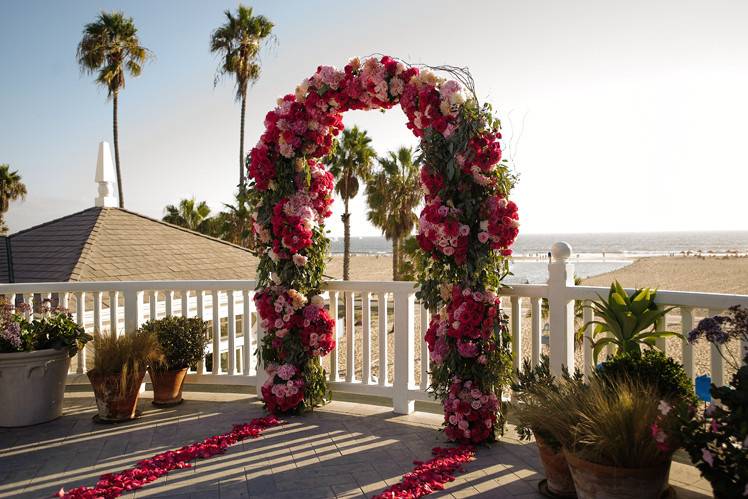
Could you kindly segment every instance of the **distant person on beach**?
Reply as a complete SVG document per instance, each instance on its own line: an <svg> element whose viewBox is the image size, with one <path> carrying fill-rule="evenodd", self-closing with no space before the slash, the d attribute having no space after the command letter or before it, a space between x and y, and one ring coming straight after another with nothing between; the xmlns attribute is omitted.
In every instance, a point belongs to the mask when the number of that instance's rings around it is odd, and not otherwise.
<svg viewBox="0 0 748 499"><path fill-rule="evenodd" d="M552 253L550 251L547 254L549 262L552 258Z"/></svg>

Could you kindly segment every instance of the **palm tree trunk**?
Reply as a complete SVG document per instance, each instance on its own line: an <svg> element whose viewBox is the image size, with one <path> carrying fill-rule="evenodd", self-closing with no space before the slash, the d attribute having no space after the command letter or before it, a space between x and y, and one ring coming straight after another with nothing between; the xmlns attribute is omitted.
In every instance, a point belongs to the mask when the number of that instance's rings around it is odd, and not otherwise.
<svg viewBox="0 0 748 499"><path fill-rule="evenodd" d="M402 267L404 260L404 256L405 254L403 246L404 246L404 238L399 238L398 241L399 241L398 252L398 273Z"/></svg>
<svg viewBox="0 0 748 499"><path fill-rule="evenodd" d="M400 237L393 237L392 243L393 259L392 263L393 267L393 281L399 280L399 271L400 249Z"/></svg>
<svg viewBox="0 0 748 499"><path fill-rule="evenodd" d="M124 208L124 202L122 181L120 161L119 151L118 128L118 93L116 90L113 95L113 134L115 157L115 162L117 181L119 208Z"/></svg>
<svg viewBox="0 0 748 499"><path fill-rule="evenodd" d="M246 91L242 95L241 113L240 124L240 137L239 170L239 186L243 188L245 180L244 171L244 134L245 124L246 102Z"/></svg>
<svg viewBox="0 0 748 499"><path fill-rule="evenodd" d="M349 200L346 196L344 199L344 213L341 217L344 224L344 251L343 274L343 280L349 280L350 262L350 223L349 204Z"/></svg>

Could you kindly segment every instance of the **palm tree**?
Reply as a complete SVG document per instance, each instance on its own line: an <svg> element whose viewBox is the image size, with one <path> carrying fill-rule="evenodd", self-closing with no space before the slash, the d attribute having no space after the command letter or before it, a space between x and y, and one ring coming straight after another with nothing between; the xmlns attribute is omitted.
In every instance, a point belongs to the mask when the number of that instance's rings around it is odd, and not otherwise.
<svg viewBox="0 0 748 499"><path fill-rule="evenodd" d="M219 54L221 58L213 85L216 85L222 76L229 74L235 78L236 88L236 100L241 102L239 165L239 185L243 188L245 182L244 171L244 135L247 91L249 83L254 83L260 76L259 50L261 42L271 36L274 24L264 16L253 16L253 8L240 5L235 15L229 10L225 10L226 22L212 33L210 43L211 52Z"/></svg>
<svg viewBox="0 0 748 499"><path fill-rule="evenodd" d="M366 188L367 201L369 206L368 218L373 224L381 229L383 234L387 239L392 241L393 255L393 280L399 280L399 270L402 264L402 242L414 229L418 220L415 210L422 200L423 196L419 172L419 165L414 161L412 149L404 147L400 147L397 152L389 152L387 156L378 159L380 169L373 174Z"/></svg>
<svg viewBox="0 0 748 499"><path fill-rule="evenodd" d="M349 201L357 195L361 181L367 181L370 175L376 152L370 145L371 140L365 130L361 131L356 126L351 129L345 129L329 159L331 172L336 178L335 190L340 195L344 202L344 214L340 217L344 225L344 254L343 279L348 281L350 266L350 224Z"/></svg>
<svg viewBox="0 0 748 499"><path fill-rule="evenodd" d="M225 209L211 219L211 235L229 242L252 249L254 244L251 228L251 220L252 210L250 206L248 193L244 190L240 190L236 196L236 204L224 204Z"/></svg>
<svg viewBox="0 0 748 499"><path fill-rule="evenodd" d="M162 221L176 225L195 231L204 233L208 233L210 222L210 209L204 201L197 202L194 198L180 200L178 206L172 205L167 205L165 209L165 215L162 219Z"/></svg>
<svg viewBox="0 0 748 499"><path fill-rule="evenodd" d="M5 234L8 230L4 219L5 215L9 208L10 202L19 199L24 199L27 193L26 187L17 171L10 171L9 164L0 164L0 234Z"/></svg>
<svg viewBox="0 0 748 499"><path fill-rule="evenodd" d="M118 138L118 103L119 93L125 86L125 73L135 78L141 74L143 64L151 57L150 51L140 45L133 19L125 16L122 12L101 12L95 21L84 26L82 38L77 49L77 59L82 71L89 74L97 73L96 82L107 88L108 96L113 102L113 133L118 193L120 209L124 207L123 191Z"/></svg>

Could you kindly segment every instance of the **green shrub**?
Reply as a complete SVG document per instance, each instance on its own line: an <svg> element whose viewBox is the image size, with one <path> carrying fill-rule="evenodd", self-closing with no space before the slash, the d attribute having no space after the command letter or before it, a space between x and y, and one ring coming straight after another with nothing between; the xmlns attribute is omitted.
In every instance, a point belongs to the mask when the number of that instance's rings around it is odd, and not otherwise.
<svg viewBox="0 0 748 499"><path fill-rule="evenodd" d="M163 354L163 362L156 364L154 368L165 371L178 370L189 367L193 367L203 358L208 341L208 329L207 322L194 318L168 316L162 319L148 321L141 329L154 334Z"/></svg>
<svg viewBox="0 0 748 499"><path fill-rule="evenodd" d="M682 365L659 350L653 349L648 349L643 352L623 352L609 358L598 367L596 374L605 382L620 380L627 378L639 381L643 384L653 387L660 398L671 400L681 400L696 403L696 398L693 385Z"/></svg>

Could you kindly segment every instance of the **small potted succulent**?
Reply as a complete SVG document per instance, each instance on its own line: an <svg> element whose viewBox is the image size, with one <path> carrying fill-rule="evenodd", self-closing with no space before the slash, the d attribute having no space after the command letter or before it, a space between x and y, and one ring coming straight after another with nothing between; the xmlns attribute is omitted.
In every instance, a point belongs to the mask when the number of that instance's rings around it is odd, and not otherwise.
<svg viewBox="0 0 748 499"><path fill-rule="evenodd" d="M66 310L52 310L46 300L39 313L32 313L28 305L22 304L16 306L6 301L0 301L0 381L0 426L7 427L26 426L50 421L61 415L67 374L71 357L81 350L92 337L84 332L83 327L77 324Z"/></svg>
<svg viewBox="0 0 748 499"><path fill-rule="evenodd" d="M667 489L672 453L679 444L658 430L656 422L662 424L671 405L660 399L652 386L628 379L619 379L605 382L593 377L588 385L563 382L561 389L551 387L540 390L546 400L547 417L544 422L545 428L562 446L574 482L577 495L580 499L601 499L624 498L639 499L660 497Z"/></svg>
<svg viewBox="0 0 748 499"><path fill-rule="evenodd" d="M120 336L98 335L94 338L94 368L87 373L95 395L98 413L95 419L100 422L120 422L135 419L140 387L143 381L147 367L161 358L157 341L152 333L138 331Z"/></svg>
<svg viewBox="0 0 748 499"><path fill-rule="evenodd" d="M539 483L539 490L545 495L562 498L570 498L577 497L573 481L561 444L547 429L545 423L549 416L547 404L548 399L544 395L545 390L561 390L582 382L582 374L578 370L572 377L565 371L563 385L550 373L548 356L543 355L540 363L533 367L526 358L523 364L523 369L517 371L516 380L512 385L514 396L512 405L519 421L516 428L521 440L528 440L534 436L546 478Z"/></svg>
<svg viewBox="0 0 748 499"><path fill-rule="evenodd" d="M206 322L196 318L168 316L162 319L150 321L143 325L141 329L154 335L158 343L163 356L162 360L151 365L149 371L154 393L153 405L161 406L175 405L182 402L182 393L183 385L188 369L194 366L204 357L208 340L208 327Z"/></svg>

